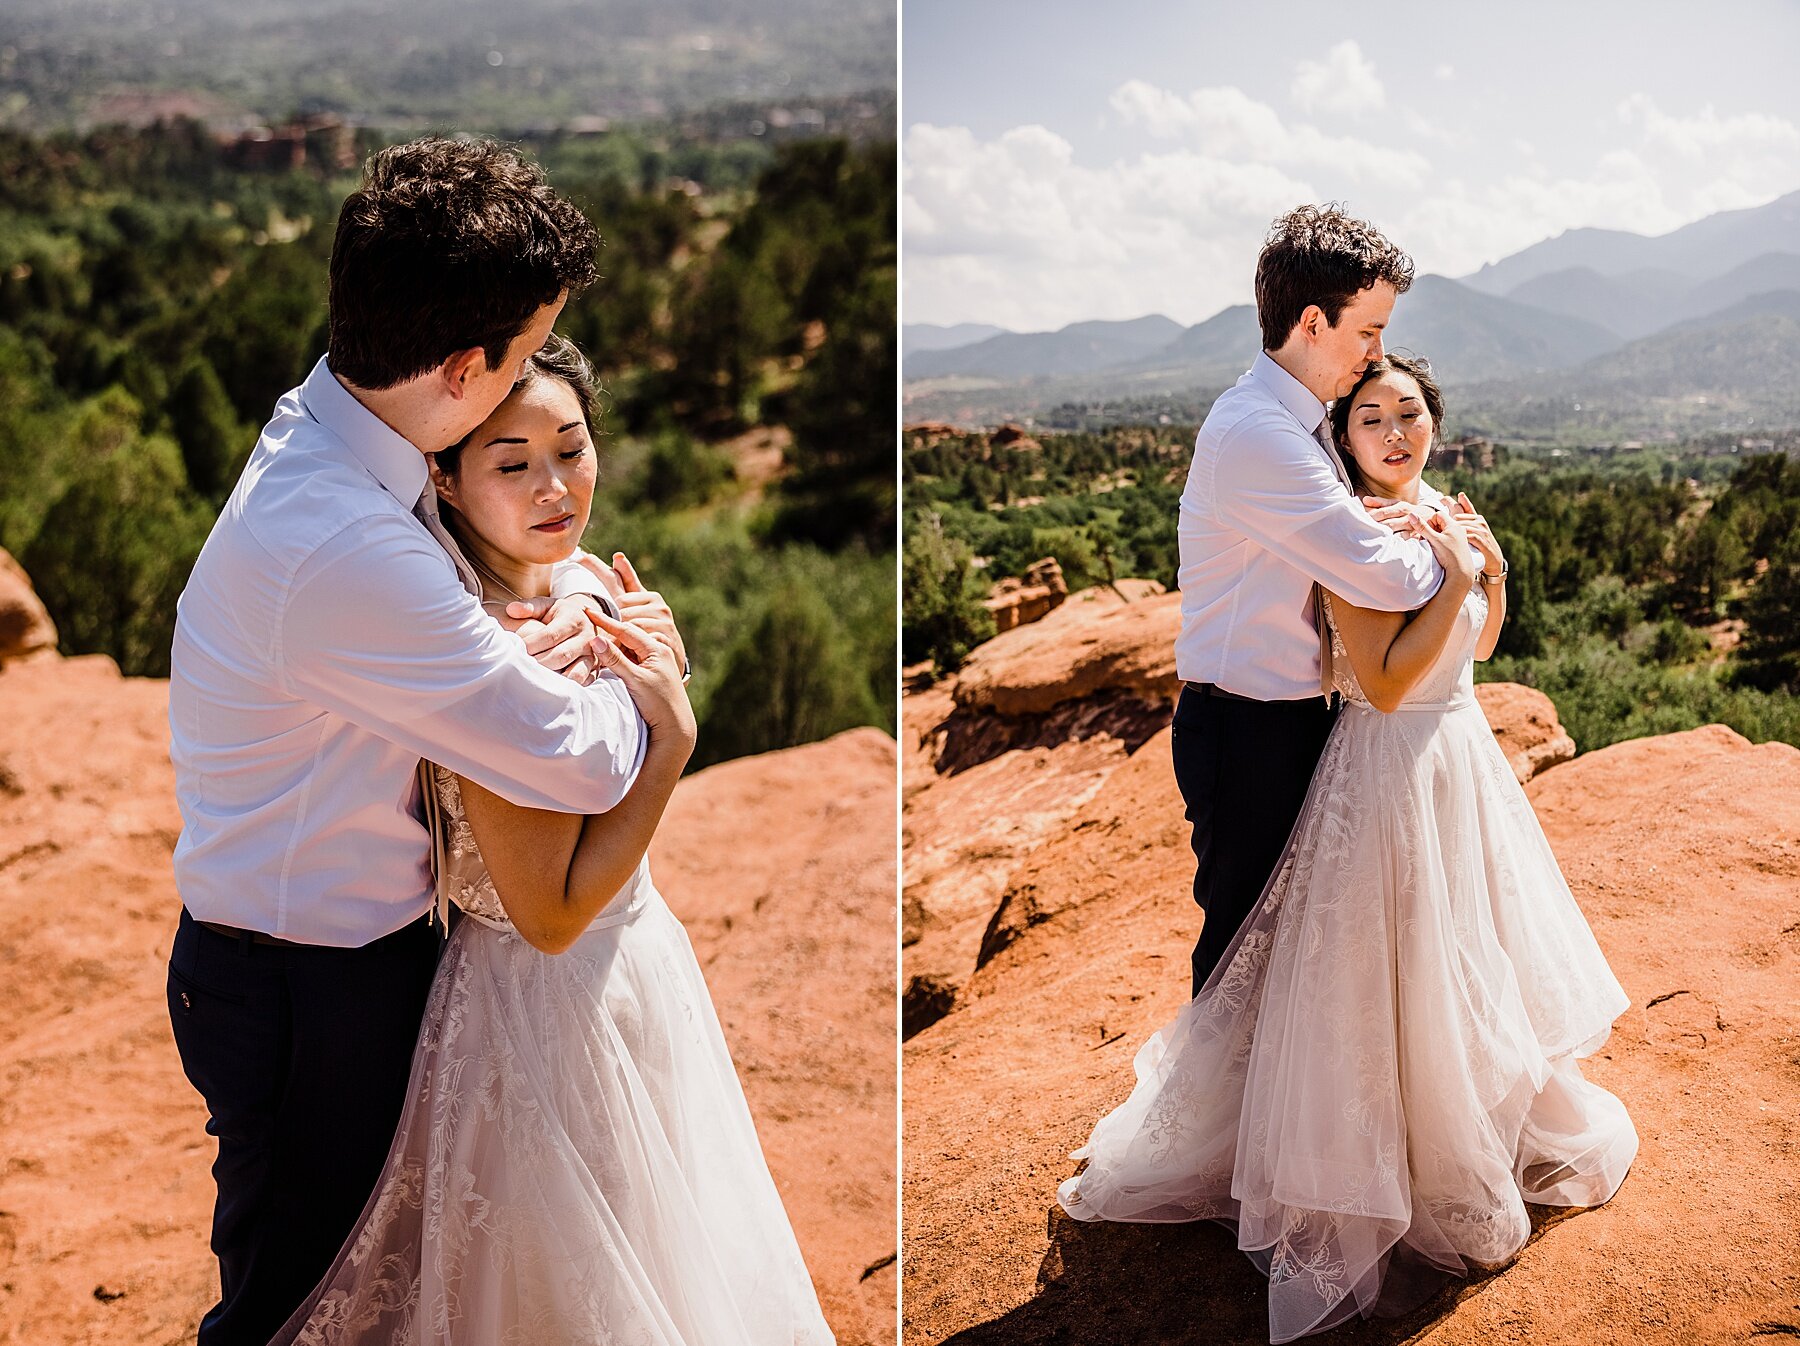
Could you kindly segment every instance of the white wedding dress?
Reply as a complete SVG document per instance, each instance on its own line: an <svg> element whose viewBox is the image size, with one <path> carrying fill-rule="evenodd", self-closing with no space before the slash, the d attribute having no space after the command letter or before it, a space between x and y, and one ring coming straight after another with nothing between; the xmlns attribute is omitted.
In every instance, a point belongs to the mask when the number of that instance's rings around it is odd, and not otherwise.
<svg viewBox="0 0 1800 1346"><path fill-rule="evenodd" d="M1074 1154L1088 1165L1058 1189L1061 1206L1076 1219L1151 1222L1215 1219L1235 1228L1238 1244L1269 1277L1269 1340L1282 1343L1370 1312L1407 1309L1446 1273L1501 1266L1519 1252L1531 1231L1524 1203L1593 1207L1612 1197L1636 1154L1637 1134L1619 1099L1583 1078L1576 1061L1599 1048L1629 1001L1607 964L1473 695L1472 655L1488 602L1476 585L1441 656L1393 714L1376 711L1362 694L1333 624L1333 683L1346 699L1276 872L1199 995L1137 1052L1135 1089Z"/></svg>
<svg viewBox="0 0 1800 1346"><path fill-rule="evenodd" d="M766 1163L699 967L683 928L652 884L646 860L568 952L548 956L515 931L480 858L453 774L430 767L444 824L440 871L464 917L448 941L431 990L396 1138L373 1196L330 1271L274 1341L279 1344L430 1343L439 1346L811 1346L833 1342Z"/></svg>

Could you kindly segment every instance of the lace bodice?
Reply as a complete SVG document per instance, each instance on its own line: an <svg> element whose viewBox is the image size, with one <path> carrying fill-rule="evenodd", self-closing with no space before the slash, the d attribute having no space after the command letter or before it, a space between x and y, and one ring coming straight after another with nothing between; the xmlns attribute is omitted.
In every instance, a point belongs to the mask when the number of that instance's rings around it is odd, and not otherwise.
<svg viewBox="0 0 1800 1346"><path fill-rule="evenodd" d="M1488 601L1482 584L1476 583L1464 601L1455 628L1428 672L1405 695L1401 705L1439 705L1462 702L1473 698L1473 655L1477 639L1487 617ZM1329 592L1323 594L1323 609L1329 630L1332 658L1332 687L1350 702L1368 707L1370 703L1360 687L1337 626Z"/></svg>
<svg viewBox="0 0 1800 1346"><path fill-rule="evenodd" d="M454 902L465 914L495 928L511 931L513 926L480 853L471 824L467 821L457 776L444 767L427 763L424 768L431 780L431 794L426 807L436 809L439 835L437 870L440 901ZM647 857L641 861L629 881L595 917L590 929L631 919L642 907L650 887Z"/></svg>

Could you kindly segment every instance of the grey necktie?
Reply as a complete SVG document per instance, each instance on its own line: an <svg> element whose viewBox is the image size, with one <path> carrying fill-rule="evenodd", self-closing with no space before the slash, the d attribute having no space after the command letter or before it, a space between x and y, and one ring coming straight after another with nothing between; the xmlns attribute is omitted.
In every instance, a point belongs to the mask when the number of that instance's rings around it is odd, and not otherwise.
<svg viewBox="0 0 1800 1346"><path fill-rule="evenodd" d="M479 599L483 595L479 577L453 536L443 522L439 512L439 503L434 488L428 480L413 512L452 560L461 581L466 588Z"/></svg>

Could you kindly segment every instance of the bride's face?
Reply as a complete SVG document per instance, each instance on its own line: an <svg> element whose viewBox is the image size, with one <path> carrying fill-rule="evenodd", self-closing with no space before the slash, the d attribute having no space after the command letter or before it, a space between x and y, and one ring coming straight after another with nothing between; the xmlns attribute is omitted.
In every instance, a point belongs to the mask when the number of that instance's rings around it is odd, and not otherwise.
<svg viewBox="0 0 1800 1346"><path fill-rule="evenodd" d="M1415 379L1403 372L1394 369L1377 376L1355 392L1347 424L1348 446L1368 490L1384 496L1410 498L1427 460L1435 428L1424 397Z"/></svg>
<svg viewBox="0 0 1800 1346"><path fill-rule="evenodd" d="M435 476L440 497L455 508L480 546L517 564L541 566L570 556L588 522L596 480L596 456L575 392L559 378L537 374L515 389L471 435L454 474Z"/></svg>

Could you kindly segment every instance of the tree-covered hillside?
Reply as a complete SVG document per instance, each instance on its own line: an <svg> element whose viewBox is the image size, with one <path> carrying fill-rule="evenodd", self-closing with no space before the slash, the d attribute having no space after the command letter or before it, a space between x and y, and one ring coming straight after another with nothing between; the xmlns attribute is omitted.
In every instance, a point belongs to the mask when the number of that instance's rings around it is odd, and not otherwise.
<svg viewBox="0 0 1800 1346"><path fill-rule="evenodd" d="M1499 449L1493 467L1427 473L1427 479L1450 493L1463 489L1490 520L1510 562L1509 617L1495 658L1477 669L1477 679L1523 682L1548 692L1581 750L1718 720L1755 739L1800 743L1800 433L1788 432L1746 449L1737 438L1693 441L1669 451L1633 448L1537 454ZM980 604L992 583L1049 554L1058 558L1071 591L1130 574L1176 587L1178 504L1194 441L1192 427L1133 427L1022 438L921 426L904 436L903 658L950 668L993 628Z"/></svg>

